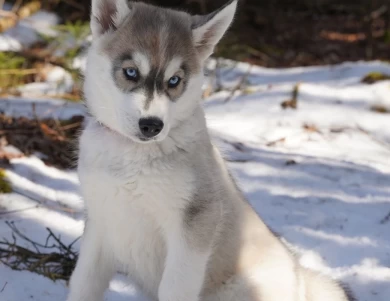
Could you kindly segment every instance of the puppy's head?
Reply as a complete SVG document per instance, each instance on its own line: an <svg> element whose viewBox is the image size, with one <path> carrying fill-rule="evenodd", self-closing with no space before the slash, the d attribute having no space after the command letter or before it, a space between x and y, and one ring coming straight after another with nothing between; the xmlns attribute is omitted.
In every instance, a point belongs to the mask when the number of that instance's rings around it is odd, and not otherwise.
<svg viewBox="0 0 390 301"><path fill-rule="evenodd" d="M203 77L203 63L210 54L229 26L233 18L237 4L236 0L230 2L218 11L205 16L192 16L183 12L160 8L142 3L129 3L125 0L92 0L91 26L93 38L91 49L89 50L84 89L88 107L97 120L113 130L138 142L162 141L167 136L171 128L176 126L191 115L201 95L201 88Z"/></svg>

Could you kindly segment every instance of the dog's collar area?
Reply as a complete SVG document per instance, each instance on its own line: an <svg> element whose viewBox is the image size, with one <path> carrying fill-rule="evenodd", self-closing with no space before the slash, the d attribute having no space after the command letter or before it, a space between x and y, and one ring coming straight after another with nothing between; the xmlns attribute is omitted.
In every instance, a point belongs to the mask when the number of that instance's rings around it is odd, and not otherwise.
<svg viewBox="0 0 390 301"><path fill-rule="evenodd" d="M97 124L97 125L101 127L109 132L113 133L122 137L126 139L130 140L130 138L122 134L116 130L113 129L102 122L96 119L95 120Z"/></svg>
<svg viewBox="0 0 390 301"><path fill-rule="evenodd" d="M113 129L102 122L96 119L95 118L95 122L101 127L109 132L113 133L128 140L132 142L136 143L138 143L129 137L123 134L118 131ZM151 141L155 141L152 139L146 139L138 138L142 141L144 142Z"/></svg>
<svg viewBox="0 0 390 301"><path fill-rule="evenodd" d="M106 125L102 122L96 119L96 123L103 128L111 132L113 132L117 134L120 134L121 135L118 131L114 130ZM122 136L124 136L123 134Z"/></svg>

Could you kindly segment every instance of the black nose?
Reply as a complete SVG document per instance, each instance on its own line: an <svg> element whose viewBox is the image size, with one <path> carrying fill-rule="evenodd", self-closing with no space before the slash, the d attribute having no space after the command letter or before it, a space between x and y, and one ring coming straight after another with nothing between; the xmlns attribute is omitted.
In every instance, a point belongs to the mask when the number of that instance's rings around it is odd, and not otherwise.
<svg viewBox="0 0 390 301"><path fill-rule="evenodd" d="M159 134L163 128L164 124L161 120L157 118L152 117L150 118L143 118L139 120L139 127L141 131L144 136L150 138L155 136Z"/></svg>

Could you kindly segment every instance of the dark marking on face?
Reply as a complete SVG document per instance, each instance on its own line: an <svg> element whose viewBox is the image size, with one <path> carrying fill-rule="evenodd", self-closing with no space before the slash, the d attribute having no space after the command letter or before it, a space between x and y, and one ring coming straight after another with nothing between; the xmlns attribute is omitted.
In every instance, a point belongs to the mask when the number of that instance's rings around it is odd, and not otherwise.
<svg viewBox="0 0 390 301"><path fill-rule="evenodd" d="M145 108L149 107L150 103L156 94L165 95L171 100L175 101L183 94L187 87L187 84L191 76L200 72L201 66L193 40L191 26L191 17L187 13L152 6L138 2L134 2L129 17L125 19L116 31L111 35L107 37L103 51L114 61L112 74L115 82L118 87L126 93L135 92L143 93L146 97ZM136 52L144 55L148 60L150 71L146 76L143 74L137 83L128 81L123 75L123 69L126 64L127 66L139 68L131 58ZM176 70L172 71L174 74L164 75L169 63L174 59L182 59L182 65ZM178 76L182 79L177 87L173 88L168 88L168 79L173 76Z"/></svg>
<svg viewBox="0 0 390 301"><path fill-rule="evenodd" d="M172 102L176 101L185 90L187 85L189 74L186 70L186 65L183 65L167 79L165 79L165 70L160 70L156 68L151 69L146 76L142 75L136 63L132 58L132 56L127 54L122 56L115 60L113 64L112 75L117 87L126 93L136 92L144 94L146 98L145 101L145 109L149 108L151 102L156 95L166 95ZM136 80L129 80L125 75L125 69L129 68L136 69L140 77ZM171 76L178 76L180 80L179 84L175 87L169 87L168 83Z"/></svg>
<svg viewBox="0 0 390 301"><path fill-rule="evenodd" d="M163 80L164 75L157 69L153 68L155 69L151 69L145 80L144 85L144 89L146 96L145 105L145 107L146 111L149 107L151 102L152 102L154 95L155 90L157 94L162 94L164 89L163 84Z"/></svg>
<svg viewBox="0 0 390 301"><path fill-rule="evenodd" d="M126 77L124 73L124 69L129 68L134 68L138 70L138 68L135 63L134 63L131 55L130 54L126 54L122 56L121 56L114 60L113 64L112 73L113 78L118 88L127 93L134 91L137 87L138 83L134 81L131 81L127 78Z"/></svg>

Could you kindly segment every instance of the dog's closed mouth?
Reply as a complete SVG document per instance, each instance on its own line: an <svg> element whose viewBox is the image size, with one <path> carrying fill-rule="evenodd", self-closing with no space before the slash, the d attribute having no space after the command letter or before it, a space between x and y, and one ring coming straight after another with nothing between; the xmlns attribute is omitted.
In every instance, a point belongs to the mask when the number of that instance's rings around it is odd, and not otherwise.
<svg viewBox="0 0 390 301"><path fill-rule="evenodd" d="M138 134L137 138L144 142L156 140L153 138L149 138L139 135Z"/></svg>

